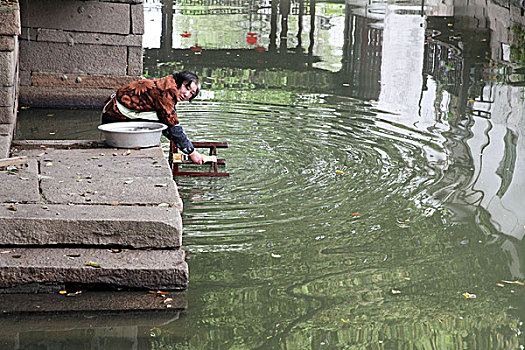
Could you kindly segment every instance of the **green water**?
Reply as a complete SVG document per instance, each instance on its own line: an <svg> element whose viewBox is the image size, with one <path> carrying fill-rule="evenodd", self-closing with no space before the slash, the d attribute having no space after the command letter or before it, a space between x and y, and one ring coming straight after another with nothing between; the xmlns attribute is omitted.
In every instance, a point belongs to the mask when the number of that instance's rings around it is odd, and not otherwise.
<svg viewBox="0 0 525 350"><path fill-rule="evenodd" d="M66 350L72 339L85 348L220 349L522 349L525 286L508 282L525 280L522 255L524 228L525 166L525 84L516 60L503 66L491 56L503 33L476 25L472 17L420 16L419 7L370 7L366 16L362 7L318 2L314 12L308 3L293 2L287 21L282 21L286 8L254 1L228 6L203 6L174 1L174 15L164 13L154 4L146 5L145 73L154 78L184 69L196 71L203 80L203 94L191 104L180 104L178 111L182 125L193 140L228 141L229 147L218 155L227 160L228 178L176 178L185 205L183 245L188 254L190 284L186 294L188 306L178 319L159 325L144 326L126 336L105 327L95 335L86 329L78 336L56 330L52 340L32 334L25 349L37 344ZM155 36L164 17L172 24L172 35ZM256 45L248 43L246 32L258 32ZM193 34L189 39L179 35L186 31ZM253 50L260 44L265 52Z"/></svg>

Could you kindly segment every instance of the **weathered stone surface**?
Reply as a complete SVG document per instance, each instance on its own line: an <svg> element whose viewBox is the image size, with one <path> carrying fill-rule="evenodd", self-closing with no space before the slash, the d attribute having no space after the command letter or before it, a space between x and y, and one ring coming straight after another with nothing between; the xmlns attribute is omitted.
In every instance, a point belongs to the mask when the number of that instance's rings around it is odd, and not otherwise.
<svg viewBox="0 0 525 350"><path fill-rule="evenodd" d="M14 86L16 82L16 77L17 57L16 52L12 51L0 51L0 86L7 87Z"/></svg>
<svg viewBox="0 0 525 350"><path fill-rule="evenodd" d="M130 5L119 3L110 3L94 1L79 1L57 0L51 2L44 0L20 0L21 11L24 15L22 18L22 26L26 27L59 29L79 31L84 32L98 32L105 33L126 34L130 34Z"/></svg>
<svg viewBox="0 0 525 350"><path fill-rule="evenodd" d="M75 73L85 73L117 75L125 75L127 71L127 47L95 45L84 45L82 44L71 46L65 43L33 42L22 40L20 43L20 70L56 72Z"/></svg>
<svg viewBox="0 0 525 350"><path fill-rule="evenodd" d="M12 107L0 107L0 124L10 124L14 123L15 119L15 112L14 112Z"/></svg>
<svg viewBox="0 0 525 350"><path fill-rule="evenodd" d="M125 250L118 253L114 253L107 249L38 248L13 248L10 253L0 254L0 287L9 287L29 283L44 283L50 281L57 283L104 284L123 287L162 290L182 290L187 287L188 279L188 267L184 259L184 252L180 250ZM89 261L99 264L100 268L86 265Z"/></svg>
<svg viewBox="0 0 525 350"><path fill-rule="evenodd" d="M10 107L14 105L15 95L14 97L15 90L13 86L3 87L0 86L0 107Z"/></svg>
<svg viewBox="0 0 525 350"><path fill-rule="evenodd" d="M11 141L11 136L7 135L0 135L0 157L4 158L9 156L9 152Z"/></svg>
<svg viewBox="0 0 525 350"><path fill-rule="evenodd" d="M140 34L140 35L144 34L144 8L143 4L139 4L135 5L131 5L131 24L132 28L131 29L131 33L136 34Z"/></svg>
<svg viewBox="0 0 525 350"><path fill-rule="evenodd" d="M54 29L39 29L35 36L37 41L42 41L66 43L71 45L82 44L109 45L112 46L127 46L142 47L142 35L117 35L98 33L88 33L72 32ZM31 33L21 36L21 38L26 39L26 35L29 39ZM142 32L135 34L144 34Z"/></svg>
<svg viewBox="0 0 525 350"><path fill-rule="evenodd" d="M102 109L105 99L115 91L114 89L89 89L77 88L77 89L54 87L42 87L20 86L19 101L20 105L25 105L34 107L53 108L98 108Z"/></svg>
<svg viewBox="0 0 525 350"><path fill-rule="evenodd" d="M64 74L55 73L33 72L31 81L33 86L58 87L83 88L112 89L117 89L126 84L138 79L138 76L113 76L103 75L71 74L67 75L67 79L63 78Z"/></svg>
<svg viewBox="0 0 525 350"><path fill-rule="evenodd" d="M0 22L0 35L20 35L20 14L19 7L18 3L13 3L9 5L5 5L0 6L0 18L2 19Z"/></svg>
<svg viewBox="0 0 525 350"><path fill-rule="evenodd" d="M142 73L143 65L143 61L142 48L130 47L128 47L128 63L127 74L132 76L141 75Z"/></svg>
<svg viewBox="0 0 525 350"><path fill-rule="evenodd" d="M4 35L0 36L0 51L11 51L15 50L15 41L16 37L14 36L2 36Z"/></svg>
<svg viewBox="0 0 525 350"><path fill-rule="evenodd" d="M114 205L69 205L35 204L13 204L5 203L0 205L0 224L2 231L0 238L0 245L54 245L59 244L95 246L106 246L110 245L135 247L176 248L181 246L182 224L179 210L174 208ZM17 211L8 209L12 204Z"/></svg>
<svg viewBox="0 0 525 350"><path fill-rule="evenodd" d="M38 167L36 159L29 159L27 165L16 165L17 170L15 171L0 170L0 203L32 202L35 203L40 201L38 178Z"/></svg>
<svg viewBox="0 0 525 350"><path fill-rule="evenodd" d="M66 290L57 286L48 294L31 294L27 295L11 294L0 294L0 312L4 315L7 313L13 314L20 313L30 313L34 315L45 312L84 312L95 311L99 312L104 311L132 311L163 310L175 309L182 310L187 308L187 302L185 292L177 291L172 291L167 294L157 294L140 291L114 292L106 291L84 291L74 297L58 294L59 290ZM125 316L121 322L116 322L115 326L120 325L127 325ZM69 288L68 292L75 293L78 289L73 289ZM45 330L48 327L38 327ZM171 299L166 303L167 298ZM166 305L170 305L169 309Z"/></svg>

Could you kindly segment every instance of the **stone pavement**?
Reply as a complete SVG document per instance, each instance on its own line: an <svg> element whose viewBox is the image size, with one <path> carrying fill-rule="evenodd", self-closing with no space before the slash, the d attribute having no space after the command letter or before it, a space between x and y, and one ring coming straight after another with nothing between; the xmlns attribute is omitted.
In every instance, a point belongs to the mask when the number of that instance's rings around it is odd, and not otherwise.
<svg viewBox="0 0 525 350"><path fill-rule="evenodd" d="M27 165L20 165L0 170L0 288L21 288L47 282L59 286L72 283L106 285L126 288L183 290L187 287L188 269L181 250L182 222L181 218L182 204L168 164L160 147L136 150L108 148L99 142L38 141L15 144L13 156L24 156L28 158Z"/></svg>

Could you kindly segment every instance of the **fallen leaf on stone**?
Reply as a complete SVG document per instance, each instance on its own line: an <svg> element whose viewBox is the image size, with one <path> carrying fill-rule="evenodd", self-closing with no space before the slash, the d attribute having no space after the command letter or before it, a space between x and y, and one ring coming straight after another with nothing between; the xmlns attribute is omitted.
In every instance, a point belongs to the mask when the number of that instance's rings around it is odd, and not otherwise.
<svg viewBox="0 0 525 350"><path fill-rule="evenodd" d="M5 250L7 251L1 251L0 254L7 254L13 252L9 250Z"/></svg>
<svg viewBox="0 0 525 350"><path fill-rule="evenodd" d="M123 152L123 155L130 155L131 154L131 150L127 150L124 154Z"/></svg>
<svg viewBox="0 0 525 350"><path fill-rule="evenodd" d="M109 204L113 206L117 206L121 203L118 201L110 201Z"/></svg>
<svg viewBox="0 0 525 350"><path fill-rule="evenodd" d="M111 251L109 252L115 253L119 253L123 251L121 249L113 248L109 250Z"/></svg>
<svg viewBox="0 0 525 350"><path fill-rule="evenodd" d="M166 298L163 302L163 303L167 303L173 301L173 299L171 298Z"/></svg>
<svg viewBox="0 0 525 350"><path fill-rule="evenodd" d="M101 268L100 264L97 263L92 261L89 261L85 263L86 266L90 266L96 268Z"/></svg>
<svg viewBox="0 0 525 350"><path fill-rule="evenodd" d="M169 292L159 291L150 291L147 293L153 294L157 294L164 295L169 294Z"/></svg>
<svg viewBox="0 0 525 350"><path fill-rule="evenodd" d="M77 253L73 253L71 254L66 254L67 257L79 257L82 255Z"/></svg>
<svg viewBox="0 0 525 350"><path fill-rule="evenodd" d="M12 205L11 205L6 209L13 211L17 211L17 208Z"/></svg>
<svg viewBox="0 0 525 350"><path fill-rule="evenodd" d="M125 183L123 184L129 184L133 183L133 180L128 180L123 182Z"/></svg>
<svg viewBox="0 0 525 350"><path fill-rule="evenodd" d="M50 167L54 166L52 162L47 162L45 165L45 167Z"/></svg>
<svg viewBox="0 0 525 350"><path fill-rule="evenodd" d="M156 184L153 186L158 187L165 187L168 185L165 183L161 184Z"/></svg>
<svg viewBox="0 0 525 350"><path fill-rule="evenodd" d="M60 289L59 294L67 294L67 291L65 290L61 290Z"/></svg>
<svg viewBox="0 0 525 350"><path fill-rule="evenodd" d="M478 297L474 294L472 294L470 293L466 292L462 294L464 297L468 299L474 298Z"/></svg>
<svg viewBox="0 0 525 350"><path fill-rule="evenodd" d="M81 291L75 291L77 292L67 293L66 296L69 297L74 297L82 293Z"/></svg>
<svg viewBox="0 0 525 350"><path fill-rule="evenodd" d="M169 204L167 203L162 203L158 204L158 207L169 207Z"/></svg>

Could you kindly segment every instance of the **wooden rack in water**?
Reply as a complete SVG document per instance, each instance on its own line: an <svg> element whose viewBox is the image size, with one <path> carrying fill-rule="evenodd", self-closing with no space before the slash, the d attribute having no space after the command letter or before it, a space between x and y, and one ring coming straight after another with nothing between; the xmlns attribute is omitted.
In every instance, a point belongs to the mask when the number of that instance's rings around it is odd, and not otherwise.
<svg viewBox="0 0 525 350"><path fill-rule="evenodd" d="M171 141L170 146L169 161L173 176L182 176L205 177L225 177L229 176L229 173L218 171L218 164L223 165L226 163L225 159L217 159L217 148L227 148L228 146L227 142L193 142L193 146L196 148L209 148L209 155L204 155L204 163L200 166L207 165L211 167L210 171L206 172L200 171L182 171L178 166L184 165L188 165L194 164L190 158L186 155L178 152L179 151L175 144Z"/></svg>

